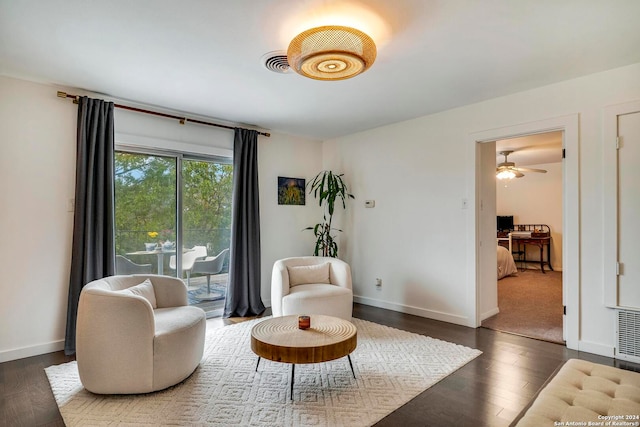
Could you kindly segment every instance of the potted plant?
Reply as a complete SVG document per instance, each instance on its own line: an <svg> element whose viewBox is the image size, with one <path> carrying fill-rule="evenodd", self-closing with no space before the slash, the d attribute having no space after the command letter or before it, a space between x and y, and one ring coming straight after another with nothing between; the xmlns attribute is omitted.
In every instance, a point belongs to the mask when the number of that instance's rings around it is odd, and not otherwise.
<svg viewBox="0 0 640 427"><path fill-rule="evenodd" d="M314 252L314 256L320 256L337 257L338 253L338 246L335 240L335 236L331 234L334 231L342 232L342 230L332 228L332 220L334 212L336 200L340 199L344 208L346 208L346 199L349 198L355 199L353 195L348 193L347 187L342 178L344 174L336 174L330 171L320 171L309 185L309 194L312 194L318 201L320 206L324 208L323 217L323 221L312 227L308 227L304 230L313 230L316 240Z"/></svg>

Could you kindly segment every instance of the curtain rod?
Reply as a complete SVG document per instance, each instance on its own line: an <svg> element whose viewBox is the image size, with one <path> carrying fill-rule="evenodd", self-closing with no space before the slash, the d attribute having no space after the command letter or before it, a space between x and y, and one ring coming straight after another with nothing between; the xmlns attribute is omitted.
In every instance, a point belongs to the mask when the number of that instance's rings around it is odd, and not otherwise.
<svg viewBox="0 0 640 427"><path fill-rule="evenodd" d="M234 130L235 127L193 119L149 110L142 109L114 103L114 107L137 112L168 118L179 120L180 124L184 125L188 122ZM72 95L62 91L58 91L56 96L63 98L72 98L74 103L78 103L79 95ZM259 135L270 137L270 133L258 132Z"/></svg>

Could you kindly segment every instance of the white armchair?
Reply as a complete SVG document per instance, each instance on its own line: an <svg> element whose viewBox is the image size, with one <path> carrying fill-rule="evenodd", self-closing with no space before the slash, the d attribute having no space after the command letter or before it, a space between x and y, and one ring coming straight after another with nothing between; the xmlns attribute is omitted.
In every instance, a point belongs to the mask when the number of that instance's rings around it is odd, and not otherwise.
<svg viewBox="0 0 640 427"><path fill-rule="evenodd" d="M338 317L350 321L352 317L353 301L352 284L350 266L345 262L336 258L308 256L309 257L296 257L283 259L275 262L272 273L271 290L271 299L273 316L282 316L296 314L321 314Z"/></svg>
<svg viewBox="0 0 640 427"><path fill-rule="evenodd" d="M88 391L99 394L129 394L146 393L163 389L176 384L190 376L202 359L205 338L206 318L203 309L187 305L187 288L182 280L166 276L148 275L110 276L88 283L81 292L78 309L76 339L76 358L81 382Z"/></svg>

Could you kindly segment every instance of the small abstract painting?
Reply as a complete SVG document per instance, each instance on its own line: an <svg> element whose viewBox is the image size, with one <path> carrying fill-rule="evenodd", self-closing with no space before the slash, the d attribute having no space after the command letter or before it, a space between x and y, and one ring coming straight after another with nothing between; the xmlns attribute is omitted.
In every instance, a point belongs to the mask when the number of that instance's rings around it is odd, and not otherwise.
<svg viewBox="0 0 640 427"><path fill-rule="evenodd" d="M305 205L305 179L301 178L278 177L278 205Z"/></svg>

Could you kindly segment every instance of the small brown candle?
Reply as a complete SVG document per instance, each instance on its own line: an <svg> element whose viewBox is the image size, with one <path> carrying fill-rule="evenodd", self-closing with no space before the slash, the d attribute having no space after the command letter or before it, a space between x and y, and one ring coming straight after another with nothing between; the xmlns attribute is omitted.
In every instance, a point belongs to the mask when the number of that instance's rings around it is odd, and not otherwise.
<svg viewBox="0 0 640 427"><path fill-rule="evenodd" d="M302 315L298 317L298 323L299 329L305 330L310 328L310 316Z"/></svg>

